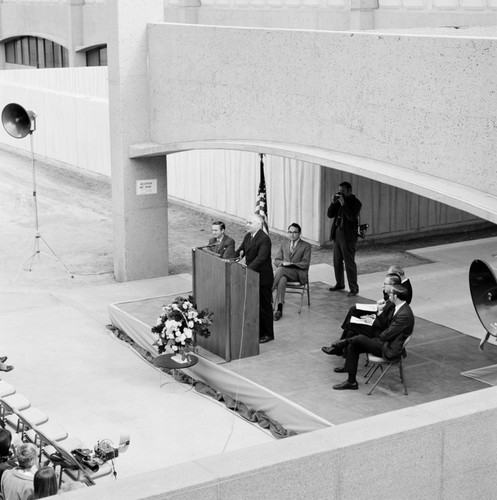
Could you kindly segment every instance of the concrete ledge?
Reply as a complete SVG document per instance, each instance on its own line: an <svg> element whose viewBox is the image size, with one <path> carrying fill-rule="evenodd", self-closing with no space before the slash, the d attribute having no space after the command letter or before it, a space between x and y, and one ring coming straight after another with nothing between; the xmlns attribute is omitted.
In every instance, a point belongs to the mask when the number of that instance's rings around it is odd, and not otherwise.
<svg viewBox="0 0 497 500"><path fill-rule="evenodd" d="M197 461L147 473L112 484L98 485L90 489L74 491L70 498L98 498L114 499L141 498L214 499L243 498L329 498L338 499L377 498L428 499L491 498L497 487L497 479L493 472L497 464L497 387L487 389L368 418L272 443L202 459Z"/></svg>

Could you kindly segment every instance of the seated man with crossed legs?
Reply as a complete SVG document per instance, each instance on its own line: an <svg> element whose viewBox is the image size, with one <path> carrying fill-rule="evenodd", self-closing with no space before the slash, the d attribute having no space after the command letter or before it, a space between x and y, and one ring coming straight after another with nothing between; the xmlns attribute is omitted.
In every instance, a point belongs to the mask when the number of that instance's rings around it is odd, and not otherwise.
<svg viewBox="0 0 497 500"><path fill-rule="evenodd" d="M358 390L358 384L356 378L360 353L369 353L392 361L398 359L402 355L403 345L406 338L412 334L414 326L414 315L409 305L406 301L408 296L408 292L406 288L401 285L393 285L389 293L389 300L394 304L394 308L388 313L387 324L386 328L374 338L372 338L362 335L358 335L342 341L347 344L346 359L344 371L348 373L348 378L345 382L332 386L336 390Z"/></svg>
<svg viewBox="0 0 497 500"><path fill-rule="evenodd" d="M384 279L383 286L383 299L378 300L376 305L377 309L376 314L367 313L354 306L350 308L341 326L343 331L339 341L332 344L331 347L326 346L322 347L322 351L327 354L340 356L344 355L343 346L340 345L343 340L356 335L363 335L374 338L386 327L385 320L390 309L393 305L389 300L389 293L393 285L400 284L401 280L397 274L387 274ZM369 324L360 324L351 322L352 317L364 319ZM344 371L336 368L336 372Z"/></svg>
<svg viewBox="0 0 497 500"><path fill-rule="evenodd" d="M299 282L304 285L308 280L308 271L311 259L311 245L301 239L301 227L296 223L292 223L288 228L288 236L289 240L281 244L275 257L274 264L277 269L273 281L272 291L277 290L276 298L277 310L274 316L274 320L278 321L282 316L283 307L287 282Z"/></svg>

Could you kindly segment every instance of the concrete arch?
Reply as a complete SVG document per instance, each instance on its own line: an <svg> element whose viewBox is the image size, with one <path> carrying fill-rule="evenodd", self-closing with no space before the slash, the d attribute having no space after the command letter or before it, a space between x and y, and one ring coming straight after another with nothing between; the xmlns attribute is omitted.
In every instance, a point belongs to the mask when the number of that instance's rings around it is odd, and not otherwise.
<svg viewBox="0 0 497 500"><path fill-rule="evenodd" d="M297 145L260 141L218 140L205 140L166 144L143 143L130 146L129 155L132 159L161 156L179 152L200 149L232 149L287 157L330 167L385 183L431 199L473 214L490 222L497 223L497 197L453 181L402 167L398 165L347 153Z"/></svg>

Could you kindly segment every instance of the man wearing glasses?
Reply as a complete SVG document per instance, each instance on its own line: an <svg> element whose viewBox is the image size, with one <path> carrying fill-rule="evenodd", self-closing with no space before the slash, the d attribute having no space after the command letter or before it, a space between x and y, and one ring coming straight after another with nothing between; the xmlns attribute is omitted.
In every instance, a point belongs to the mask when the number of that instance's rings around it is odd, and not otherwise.
<svg viewBox="0 0 497 500"><path fill-rule="evenodd" d="M403 346L405 339L412 334L415 320L412 310L407 302L408 292L404 286L400 285L393 285L389 292L389 299L395 306L390 315L386 328L374 338L370 338L363 335L358 335L346 340L348 344L344 372L348 373L348 379L343 383L334 385L332 389L339 390L357 390L358 388L356 377L360 353L370 353L376 356L383 357L388 360L394 360L399 359L402 354Z"/></svg>
<svg viewBox="0 0 497 500"><path fill-rule="evenodd" d="M308 271L311 259L311 245L301 239L301 227L296 223L292 223L288 228L288 241L281 244L274 260L274 264L277 269L274 278L272 289L277 291L276 296L277 310L274 315L274 320L278 321L282 316L283 307L287 282L299 282L304 285L308 280Z"/></svg>

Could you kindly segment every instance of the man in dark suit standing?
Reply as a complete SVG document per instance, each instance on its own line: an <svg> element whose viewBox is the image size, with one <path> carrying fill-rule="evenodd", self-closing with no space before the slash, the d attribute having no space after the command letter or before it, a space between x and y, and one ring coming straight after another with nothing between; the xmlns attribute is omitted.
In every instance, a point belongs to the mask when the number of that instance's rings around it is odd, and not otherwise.
<svg viewBox="0 0 497 500"><path fill-rule="evenodd" d="M344 371L348 373L348 380L340 384L333 385L333 389L338 390L357 390L358 388L356 377L360 353L368 352L376 356L383 357L388 360L397 360L402 354L403 344L407 337L412 334L414 325L414 315L409 305L406 301L407 297L407 289L401 285L393 285L389 293L389 300L396 306L390 310L388 321L388 326L376 338L370 338L363 335L355 336L340 342L346 344L347 350L346 359Z"/></svg>
<svg viewBox="0 0 497 500"><path fill-rule="evenodd" d="M259 343L265 343L274 340L273 320L272 309L272 294L273 272L271 261L271 241L268 235L262 230L263 220L259 215L253 214L247 221L247 232L241 245L236 251L236 254L241 257L245 257L247 267L259 273Z"/></svg>
<svg viewBox="0 0 497 500"><path fill-rule="evenodd" d="M273 282L272 291L277 290L276 298L277 310L274 316L274 320L278 321L282 316L283 307L287 282L299 282L304 285L308 280L308 273L311 257L311 245L301 239L301 227L296 223L292 223L288 228L288 234L289 240L281 244L274 261L274 264L277 269Z"/></svg>
<svg viewBox="0 0 497 500"><path fill-rule="evenodd" d="M334 219L332 224L330 240L334 241L333 260L336 282L334 286L329 289L331 292L345 289L344 278L344 264L349 286L349 291L348 296L356 296L359 292L359 288L357 280L357 267L355 261L356 243L358 232L359 215L362 205L360 201L352 193L352 187L350 183L346 182L342 182L339 186L338 191L334 196L327 212L328 217Z"/></svg>
<svg viewBox="0 0 497 500"><path fill-rule="evenodd" d="M215 221L212 225L212 231L213 237L209 241L210 250L217 254L223 259L235 258L235 241L231 238L225 234L225 226L224 222L220 221Z"/></svg>

